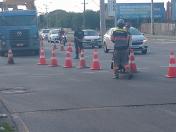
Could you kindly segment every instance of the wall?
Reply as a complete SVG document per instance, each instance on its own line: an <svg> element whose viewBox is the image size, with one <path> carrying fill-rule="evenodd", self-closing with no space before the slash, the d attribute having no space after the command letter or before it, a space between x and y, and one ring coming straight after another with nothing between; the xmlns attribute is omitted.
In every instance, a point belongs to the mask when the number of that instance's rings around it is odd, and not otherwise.
<svg viewBox="0 0 176 132"><path fill-rule="evenodd" d="M176 29L175 24L167 23L154 23L154 34L157 35L174 35L172 36L176 35ZM151 24L149 23L143 23L141 26L141 32L145 33L149 33L150 35L151 31Z"/></svg>

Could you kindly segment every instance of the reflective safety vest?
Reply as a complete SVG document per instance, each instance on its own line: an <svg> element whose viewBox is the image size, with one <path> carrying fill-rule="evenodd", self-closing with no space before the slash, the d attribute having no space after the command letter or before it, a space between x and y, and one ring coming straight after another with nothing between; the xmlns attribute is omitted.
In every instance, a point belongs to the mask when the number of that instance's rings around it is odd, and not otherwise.
<svg viewBox="0 0 176 132"><path fill-rule="evenodd" d="M128 49L129 45L129 38L130 40L129 36L130 37L127 31L123 29L118 28L114 30L112 34L111 39L114 44L114 49L118 49L119 50L124 49Z"/></svg>

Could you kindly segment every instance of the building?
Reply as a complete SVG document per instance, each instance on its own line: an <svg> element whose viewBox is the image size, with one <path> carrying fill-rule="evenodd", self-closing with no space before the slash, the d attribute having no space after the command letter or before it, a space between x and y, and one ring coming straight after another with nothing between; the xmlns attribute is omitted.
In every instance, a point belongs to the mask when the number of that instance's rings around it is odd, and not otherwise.
<svg viewBox="0 0 176 132"><path fill-rule="evenodd" d="M0 2L0 6L2 10L7 10L7 8L19 9L18 8L19 5L23 5L26 6L27 9L36 9L35 6L34 1L36 0L3 0L3 2Z"/></svg>
<svg viewBox="0 0 176 132"><path fill-rule="evenodd" d="M126 20L131 22L133 26L138 27L142 24L140 23L149 22L151 21L151 3L116 3L116 7L115 14L117 19L122 18ZM164 22L165 20L165 13L164 2L160 2L158 3L154 3L153 6L153 14L154 22ZM106 12L106 16L107 20L112 19L113 19L113 17L108 15L107 10L108 12L108 7L107 5L105 6Z"/></svg>

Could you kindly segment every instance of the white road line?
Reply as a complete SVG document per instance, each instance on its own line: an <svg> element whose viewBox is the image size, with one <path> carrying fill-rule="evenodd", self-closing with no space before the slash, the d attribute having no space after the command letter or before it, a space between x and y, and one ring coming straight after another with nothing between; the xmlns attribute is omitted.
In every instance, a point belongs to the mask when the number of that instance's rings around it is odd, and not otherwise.
<svg viewBox="0 0 176 132"><path fill-rule="evenodd" d="M160 66L160 68L167 68L169 66Z"/></svg>

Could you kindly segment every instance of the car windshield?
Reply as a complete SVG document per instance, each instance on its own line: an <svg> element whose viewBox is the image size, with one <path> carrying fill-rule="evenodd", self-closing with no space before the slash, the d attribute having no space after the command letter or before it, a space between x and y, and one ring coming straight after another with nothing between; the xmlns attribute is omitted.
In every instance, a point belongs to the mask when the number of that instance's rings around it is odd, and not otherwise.
<svg viewBox="0 0 176 132"><path fill-rule="evenodd" d="M26 26L26 25L28 26L31 25L29 26L36 25L37 21L37 20L36 16L1 16L0 19L0 26Z"/></svg>
<svg viewBox="0 0 176 132"><path fill-rule="evenodd" d="M84 32L84 36L97 36L99 34L95 31L91 30L87 30L85 31Z"/></svg>
<svg viewBox="0 0 176 132"><path fill-rule="evenodd" d="M41 32L45 33L49 33L49 30L44 30Z"/></svg>
<svg viewBox="0 0 176 132"><path fill-rule="evenodd" d="M138 29L134 28L130 28L130 30L129 31L131 35L141 35L141 33Z"/></svg>
<svg viewBox="0 0 176 132"><path fill-rule="evenodd" d="M59 32L59 30L53 30L52 29L51 34L58 34Z"/></svg>

